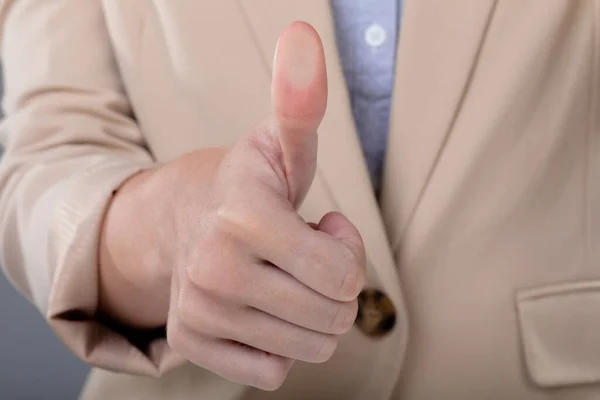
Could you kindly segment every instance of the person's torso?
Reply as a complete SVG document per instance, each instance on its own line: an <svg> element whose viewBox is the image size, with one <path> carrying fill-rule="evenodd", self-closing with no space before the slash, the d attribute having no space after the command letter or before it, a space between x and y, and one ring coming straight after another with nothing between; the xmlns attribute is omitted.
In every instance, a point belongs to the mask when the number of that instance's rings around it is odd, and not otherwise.
<svg viewBox="0 0 600 400"><path fill-rule="evenodd" d="M400 399L404 400L455 399L588 399L600 397L600 175L600 8L597 1L535 0L526 2L507 0L405 2L397 58L386 161L382 172L380 209L373 194L355 126L349 96L335 40L331 11L323 0L284 3L267 0L226 0L218 2L128 1L104 0L106 17L122 76L140 125L157 160L165 162L198 147L229 145L269 113L269 81L272 56L279 32L292 20L308 20L322 34L327 52L330 93L328 113L319 132L319 171L300 214L312 221L334 208L347 214L363 234L369 258L369 286L380 290L394 303L398 323L383 337L373 338L354 328L342 341L332 361L321 365L297 364L280 392L264 393L240 387L190 365L157 380L94 371L83 398L250 400L259 399Z"/></svg>

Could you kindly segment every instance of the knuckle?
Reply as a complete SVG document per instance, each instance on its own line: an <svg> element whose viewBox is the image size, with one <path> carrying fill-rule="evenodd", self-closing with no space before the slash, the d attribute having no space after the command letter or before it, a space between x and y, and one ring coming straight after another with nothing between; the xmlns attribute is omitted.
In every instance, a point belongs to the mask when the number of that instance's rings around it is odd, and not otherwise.
<svg viewBox="0 0 600 400"><path fill-rule="evenodd" d="M329 243L322 240L316 236L306 238L296 246L296 252L295 259L297 262L295 268L299 274L303 274L303 278L306 284L321 294L331 299L338 300L341 283L345 276L345 272L346 268L345 263L341 261L338 254L325 244Z"/></svg>
<svg viewBox="0 0 600 400"><path fill-rule="evenodd" d="M240 271L240 269L235 266L221 265L218 272L213 275L211 279L212 281L209 287L205 287L206 292L218 298L225 299L229 301L237 303L242 301L248 289L249 284Z"/></svg>
<svg viewBox="0 0 600 400"><path fill-rule="evenodd" d="M208 337L217 338L223 337L222 332L223 330L219 322L212 318L202 321L201 325L198 329L202 334Z"/></svg>
<svg viewBox="0 0 600 400"><path fill-rule="evenodd" d="M230 238L243 237L246 230L247 213L244 211L244 207L238 205L239 201L231 198L234 196L227 196L230 197L226 199L217 206L211 226L211 234L221 239Z"/></svg>
<svg viewBox="0 0 600 400"><path fill-rule="evenodd" d="M220 284L214 288L215 294L228 299L231 301L237 301L245 297L244 295L248 289L249 285L249 280L246 279L239 264L225 267L220 280Z"/></svg>
<svg viewBox="0 0 600 400"><path fill-rule="evenodd" d="M176 352L181 353L185 352L187 347L187 342L185 339L185 330L182 325L178 318L172 318L169 323L167 327L166 338L168 346Z"/></svg>
<svg viewBox="0 0 600 400"><path fill-rule="evenodd" d="M221 288L224 279L228 279L232 270L228 266L227 260L231 258L232 253L242 245L244 238L248 236L242 232L246 229L236 221L243 221L243 213L230 209L234 208L222 205L217 210L202 232L199 245L188 254L189 261L185 267L188 279L201 288L209 290Z"/></svg>
<svg viewBox="0 0 600 400"><path fill-rule="evenodd" d="M198 310L196 315L201 315L195 322L196 330L203 333L205 335L212 337L224 337L229 330L228 319L228 312L223 311L217 304L213 304L211 300L206 300L198 303L196 306Z"/></svg>
<svg viewBox="0 0 600 400"><path fill-rule="evenodd" d="M224 264L214 257L207 257L201 265L190 266L186 269L188 280L199 289L220 294L226 287L223 283L230 279L228 275L230 271Z"/></svg>
<svg viewBox="0 0 600 400"><path fill-rule="evenodd" d="M305 235L295 239L293 248L294 254L294 258L299 261L299 266L304 264L315 266L323 265L327 260L329 251L326 245L327 242L323 240L320 234L316 234L311 232L311 234Z"/></svg>
<svg viewBox="0 0 600 400"><path fill-rule="evenodd" d="M269 368L265 368L262 372L256 375L255 379L256 383L255 386L263 390L270 391L274 391L280 388L284 383L288 373L288 369L283 362L278 362Z"/></svg>
<svg viewBox="0 0 600 400"><path fill-rule="evenodd" d="M348 301L352 300L357 297L359 293L358 274L356 270L352 268L348 268L342 275L342 276L337 295L336 300L341 301Z"/></svg>
<svg viewBox="0 0 600 400"><path fill-rule="evenodd" d="M193 325L194 322L199 319L199 311L195 304L195 300L193 297L192 292L189 288L184 286L179 291L177 295L177 302L176 306L177 314L177 319L182 323L188 325Z"/></svg>
<svg viewBox="0 0 600 400"><path fill-rule="evenodd" d="M346 263L361 272L366 269L366 255L364 249L361 245L359 250L358 246L344 246L345 250L344 254Z"/></svg>
<svg viewBox="0 0 600 400"><path fill-rule="evenodd" d="M353 300L353 301L345 303L340 303L330 325L331 333L336 335L343 334L347 333L352 327L355 321L357 315L358 309L358 304L357 300Z"/></svg>
<svg viewBox="0 0 600 400"><path fill-rule="evenodd" d="M186 276L188 281L199 290L213 295L218 297L235 301L242 299L244 295L248 290L248 281L242 272L244 270L239 268L241 259L234 254L223 254L228 251L218 244L206 249L206 253L198 264L186 266Z"/></svg>
<svg viewBox="0 0 600 400"><path fill-rule="evenodd" d="M222 336L228 329L225 316L216 303L201 296L199 297L190 293L191 291L180 290L178 297L178 305L176 319L181 326L188 327L196 332L206 335L216 337Z"/></svg>
<svg viewBox="0 0 600 400"><path fill-rule="evenodd" d="M188 280L196 286L202 288L210 287L217 282L215 282L215 277L218 272L218 268L212 263L205 259L201 261L193 264L189 264L185 266L185 271L187 280Z"/></svg>
<svg viewBox="0 0 600 400"><path fill-rule="evenodd" d="M197 290L199 290L207 294L236 303L243 303L252 289L252 282L244 271L244 268L240 268L239 263L233 262L215 262L210 266L205 267L202 272L195 272L194 278L189 278Z"/></svg>
<svg viewBox="0 0 600 400"><path fill-rule="evenodd" d="M329 360L333 355L337 347L338 341L335 336L323 335L315 349L313 353L314 357L312 361L315 363L323 363Z"/></svg>
<svg viewBox="0 0 600 400"><path fill-rule="evenodd" d="M207 313L207 317L202 320L200 330L206 335L214 337L221 337L219 338L228 337L227 332L230 330L228 324L226 323L227 317L223 315L212 313Z"/></svg>
<svg viewBox="0 0 600 400"><path fill-rule="evenodd" d="M366 277L365 259L349 248L345 253L344 260L343 262L345 267L339 292L340 300L345 301L353 300L358 296L364 285Z"/></svg>
<svg viewBox="0 0 600 400"><path fill-rule="evenodd" d="M187 279L192 282L195 286L202 287L209 287L218 284L218 280L220 271L220 255L224 246L226 245L225 241L217 235L212 227L203 228L203 231L197 243L190 248L186 249L187 253L187 259L181 266L185 272Z"/></svg>

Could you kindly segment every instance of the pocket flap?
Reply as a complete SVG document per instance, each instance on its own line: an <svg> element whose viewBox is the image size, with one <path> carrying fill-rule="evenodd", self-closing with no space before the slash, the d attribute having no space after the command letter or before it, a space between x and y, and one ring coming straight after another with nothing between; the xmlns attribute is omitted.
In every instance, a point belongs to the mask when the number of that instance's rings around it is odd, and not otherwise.
<svg viewBox="0 0 600 400"><path fill-rule="evenodd" d="M525 361L531 377L536 384L543 387L551 387L595 383L600 382L600 280L569 283L519 291L517 298L517 304Z"/></svg>

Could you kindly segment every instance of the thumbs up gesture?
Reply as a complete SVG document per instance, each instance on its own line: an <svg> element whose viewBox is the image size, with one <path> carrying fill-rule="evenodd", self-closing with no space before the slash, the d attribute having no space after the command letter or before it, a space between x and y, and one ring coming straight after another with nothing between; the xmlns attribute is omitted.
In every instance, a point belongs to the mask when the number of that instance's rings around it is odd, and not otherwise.
<svg viewBox="0 0 600 400"><path fill-rule="evenodd" d="M186 194L188 207L184 214L182 203L174 204L174 236L178 242L171 254L174 266L167 328L169 345L187 360L233 381L272 391L282 385L294 360L321 364L332 357L340 336L351 329L357 313L357 298L365 279L365 253L360 235L354 226L340 213L326 214L318 224L309 225L298 215L297 210L310 187L315 173L317 156L317 129L325 113L327 98L326 66L322 44L317 33L306 23L294 23L283 32L277 46L272 85L272 115L242 138L224 155L201 201Z"/></svg>

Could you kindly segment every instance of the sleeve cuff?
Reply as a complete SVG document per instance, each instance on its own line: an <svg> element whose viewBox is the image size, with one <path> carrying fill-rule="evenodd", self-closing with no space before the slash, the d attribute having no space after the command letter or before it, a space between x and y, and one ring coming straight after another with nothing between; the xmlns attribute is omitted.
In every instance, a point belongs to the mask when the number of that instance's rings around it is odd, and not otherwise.
<svg viewBox="0 0 600 400"><path fill-rule="evenodd" d="M70 191L58 208L49 238L49 246L56 262L56 269L51 287L46 316L52 328L66 345L82 360L93 366L113 371L157 377L181 365L185 362L170 349L164 336L158 334L141 347L132 333L115 329L109 324L97 318L98 294L98 248L103 217L114 192L123 182L134 174L151 166L121 162L116 162L91 168L75 178L69 185Z"/></svg>

